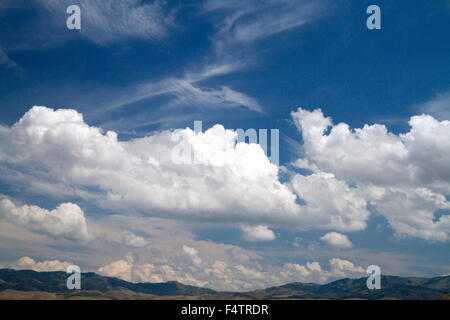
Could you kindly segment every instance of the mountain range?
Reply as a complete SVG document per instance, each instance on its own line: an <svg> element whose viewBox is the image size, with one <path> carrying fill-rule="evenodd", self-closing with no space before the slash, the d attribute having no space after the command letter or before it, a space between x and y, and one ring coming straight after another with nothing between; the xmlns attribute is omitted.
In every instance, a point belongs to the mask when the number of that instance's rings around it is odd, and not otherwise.
<svg viewBox="0 0 450 320"><path fill-rule="evenodd" d="M450 283L450 276L445 276L430 278L387 276L381 276L381 290L369 290L366 285L366 278L352 279L347 278L331 282L323 285L311 283L293 283L247 292L220 292L209 289L186 285L176 282L152 283L133 283L111 277L107 277L92 273L82 273L81 278L81 290L70 290L66 288L67 272L39 272L27 270L0 269L0 299L140 299L279 299L403 299L413 300L424 299L449 299Z"/></svg>

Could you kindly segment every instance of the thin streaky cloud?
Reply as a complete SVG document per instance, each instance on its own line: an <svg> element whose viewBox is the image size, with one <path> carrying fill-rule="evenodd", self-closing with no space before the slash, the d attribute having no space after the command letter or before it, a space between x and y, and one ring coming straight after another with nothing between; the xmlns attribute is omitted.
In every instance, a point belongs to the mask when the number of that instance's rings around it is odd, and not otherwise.
<svg viewBox="0 0 450 320"><path fill-rule="evenodd" d="M159 96L165 95L169 97L169 102L159 107L189 107L193 109L209 109L232 108L243 107L259 113L264 113L263 108L256 99L246 94L233 89L229 86L225 85L215 88L200 85L199 83L214 77L227 74L237 70L237 65L227 64L223 65L204 66L204 71L198 72L186 72L185 76L181 78L174 78L170 77L158 81L142 84L126 90L123 98L119 99L113 104L107 105L106 107L97 109L94 113L101 113L125 107L132 104Z"/></svg>
<svg viewBox="0 0 450 320"><path fill-rule="evenodd" d="M247 42L261 39L299 26L307 22L313 20L321 13L324 3L315 1L300 2L298 1L267 1L263 3L256 1L244 2L232 1L228 2L212 0L205 3L204 7L203 14L212 14L224 12L228 13L214 23L217 30L216 39L215 37L216 44L225 42L227 44L239 42Z"/></svg>
<svg viewBox="0 0 450 320"><path fill-rule="evenodd" d="M4 50L0 47L0 67L3 67L7 69L8 70L16 70L22 72L23 72L23 68L17 64L14 60L12 60Z"/></svg>
<svg viewBox="0 0 450 320"><path fill-rule="evenodd" d="M438 94L430 100L424 103L415 105L414 109L424 113L433 115L440 120L450 120L450 90L443 93Z"/></svg>
<svg viewBox="0 0 450 320"><path fill-rule="evenodd" d="M132 37L144 39L159 39L168 35L168 30L174 23L174 16L175 10L166 10L162 1L155 1L148 3L143 3L138 0L125 0L119 1L105 0L101 1L95 0L80 0L79 2L83 15L83 26L81 30L84 35L93 41L101 44L119 40L123 40ZM66 8L72 1L67 0L40 1L49 11L54 13Z"/></svg>

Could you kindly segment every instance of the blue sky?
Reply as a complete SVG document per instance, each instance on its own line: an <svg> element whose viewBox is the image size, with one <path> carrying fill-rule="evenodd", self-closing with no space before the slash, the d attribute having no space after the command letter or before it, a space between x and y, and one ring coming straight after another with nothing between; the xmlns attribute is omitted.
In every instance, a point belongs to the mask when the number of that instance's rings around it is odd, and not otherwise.
<svg viewBox="0 0 450 320"><path fill-rule="evenodd" d="M310 140L310 150L302 135L307 128L298 124L291 113L299 108L310 111L320 108L324 116L332 118L333 124L346 123L351 128L362 128L367 124L384 124L395 138L410 131L409 118L424 113L440 121L447 135L450 105L450 3L446 1L270 1L242 3L238 1L147 1L101 2L52 0L48 1L4 1L0 8L0 122L4 128L11 128L34 105L77 110L88 125L116 132L120 142L153 135L164 130L193 127L193 120L202 120L204 130L218 123L229 129L280 129L280 182L294 185L292 177L309 171L293 164L299 158L309 158L320 171L333 174L352 190L365 183L361 174L339 166L339 158L333 165L317 154L313 155L315 139ZM437 239L415 230L417 222L392 222L380 203L377 208L367 209L366 227L349 231L320 226L292 229L276 223L264 222L275 234L274 240L255 242L241 236L241 221L225 218L223 223L196 223L171 213L153 215L153 208L128 208L138 216L181 225L190 231L189 239L233 246L260 257L262 266L289 263L303 264L318 260L324 269L337 252L321 238L329 231L347 235L352 243L351 248L340 248L336 256L362 266L378 264L390 274L435 276L449 272L450 260L448 241L449 227L442 221L443 238ZM24 187L24 183L9 179L0 180L0 193L21 205L28 204L51 210L63 202L74 202L82 208L89 224L92 220L98 233L109 234L100 225L110 223L102 220L118 212L103 199L94 199L75 193L58 196ZM39 249L32 250L25 244L9 247L12 240L4 238L5 249L0 258L6 265L25 255L37 260L70 260L92 269L134 252L122 249L89 265L87 255L80 258L80 253L106 244L100 243L77 245L70 254L52 244L48 234ZM434 164L437 172L449 168L437 161L447 159L450 150L436 139L436 146L422 145L437 162L420 164L421 157L398 165L415 166L427 173ZM422 178L417 185L449 199L449 182L447 173L441 173L440 180ZM81 6L82 30L67 30L65 10L70 3ZM368 30L366 8L374 3L381 8L381 30ZM377 187L404 192L412 197L405 200L419 206L413 201L412 179L399 186L384 180ZM111 191L99 182L87 184L71 181L70 186L97 193ZM183 251L187 256L203 255L213 248L201 250L193 244L194 251L187 249ZM43 175L24 166L20 172L40 180ZM437 212L434 219L448 215L448 201ZM393 155L385 157L388 176ZM2 172L16 166L14 162L2 165ZM219 286L205 280L205 285ZM146 258L150 253L139 253ZM165 242L162 234L158 241ZM373 169L378 165L374 158ZM323 198L333 197L324 193Z"/></svg>

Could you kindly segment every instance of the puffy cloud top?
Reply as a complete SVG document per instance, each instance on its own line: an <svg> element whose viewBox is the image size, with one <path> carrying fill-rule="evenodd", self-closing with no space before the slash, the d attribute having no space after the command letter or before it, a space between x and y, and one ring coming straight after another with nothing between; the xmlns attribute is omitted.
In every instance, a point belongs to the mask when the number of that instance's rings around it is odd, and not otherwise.
<svg viewBox="0 0 450 320"><path fill-rule="evenodd" d="M135 247L138 248L146 246L148 242L147 241L147 240L142 237L136 235L132 232L128 232L124 235L123 239L126 245L131 247Z"/></svg>
<svg viewBox="0 0 450 320"><path fill-rule="evenodd" d="M439 121L428 115L412 116L409 122L411 128L409 132L398 135L389 132L385 126L380 124L366 125L361 129L352 129L345 123L333 124L331 119L324 116L320 109L309 111L299 108L292 116L304 139L305 158L295 161L297 166L310 169L315 173L311 176L332 174L341 184L357 186L345 191L343 185L338 189L348 197L353 194L372 204L379 212L385 216L397 234L418 237L430 240L445 241L450 238L450 216L445 214L438 218L434 214L437 210L450 208L450 203L444 196L450 194L450 121ZM360 210L356 207L353 215ZM333 201L339 201L339 196Z"/></svg>
<svg viewBox="0 0 450 320"><path fill-rule="evenodd" d="M317 168L321 170L335 174L337 178L363 183L369 183L386 186L401 185L420 185L438 189L450 194L450 121L439 121L428 115L412 116L409 122L411 128L408 133L397 135L389 132L385 126L380 124L366 125L361 129L350 129L349 125L345 123L333 125L331 119L324 116L320 109L309 111L299 108L296 112L292 112L292 116L303 137L307 163L312 169ZM329 134L324 133L329 129Z"/></svg>
<svg viewBox="0 0 450 320"><path fill-rule="evenodd" d="M52 237L56 238L61 237L72 240L87 241L89 237L87 226L83 211L75 204L71 203L63 203L55 209L50 211L36 206L22 205L24 206L16 206L10 199L2 199L0 202L0 217L19 226L24 227L32 231Z"/></svg>
<svg viewBox="0 0 450 320"><path fill-rule="evenodd" d="M351 241L349 240L347 236L336 232L330 232L321 237L321 240L332 246L333 246L337 248L351 248L353 245Z"/></svg>
<svg viewBox="0 0 450 320"><path fill-rule="evenodd" d="M269 227L262 225L258 225L260 226L243 226L242 228L243 234L245 239L249 241L270 241L275 239L276 238L274 232L268 228Z"/></svg>
<svg viewBox="0 0 450 320"><path fill-rule="evenodd" d="M66 272L68 267L73 264L65 261L53 260L48 260L37 262L33 259L27 256L21 258L15 263L9 266L10 267L19 270L33 270L39 272L46 272L61 271Z"/></svg>
<svg viewBox="0 0 450 320"><path fill-rule="evenodd" d="M291 174L291 179L284 183L279 182L277 167L271 163L259 145L239 143L235 132L217 124L204 132L196 132L188 128L182 130L157 132L147 137L119 141L116 133L89 126L85 123L81 114L74 110L33 107L12 128L0 127L0 168L10 183L21 182L33 191L38 191L50 195L63 193L96 202L103 207L169 218L204 221L241 223L247 226L288 227L302 230L323 229L344 232L364 230L369 216L368 204L385 216L397 234L418 237L430 240L445 241L449 239L450 217L444 214L435 219L435 210L450 209L450 202L444 197L450 193L450 121L439 121L428 115L413 116L410 121L410 132L398 135L389 132L383 124L366 125L360 129L352 129L345 123L335 124L319 110L307 111L300 108L291 114L303 136L305 157L296 161L296 165L313 171L311 175ZM259 230L254 227L244 234L264 234L265 239L271 238L270 230Z"/></svg>
<svg viewBox="0 0 450 320"><path fill-rule="evenodd" d="M195 132L188 128L182 130L158 132L150 136L119 142L116 133L87 125L81 114L74 110L61 109L57 110L35 106L26 113L13 127L0 129L0 164L13 182L19 176L29 178L30 187L46 185L38 190L47 194L65 191L70 195L77 195L89 200L96 199L101 206L117 209L124 209L163 217L204 220L216 222L240 222L252 225L282 226L305 229L317 227L316 221L321 220L320 228L334 227L338 230L355 230L364 228L367 213L364 209L365 202L350 192L342 201L322 205L316 209L319 194L310 188L315 188L320 179L300 178L293 184L296 191L314 205L310 207L297 204L297 195L288 184L281 183L278 178L278 168L269 161L261 147L256 144L237 143L237 133L217 124L205 132ZM176 155L183 157L186 152L193 162L176 162ZM353 216L347 212L354 212L356 207L362 210ZM333 211L326 211L332 207Z"/></svg>

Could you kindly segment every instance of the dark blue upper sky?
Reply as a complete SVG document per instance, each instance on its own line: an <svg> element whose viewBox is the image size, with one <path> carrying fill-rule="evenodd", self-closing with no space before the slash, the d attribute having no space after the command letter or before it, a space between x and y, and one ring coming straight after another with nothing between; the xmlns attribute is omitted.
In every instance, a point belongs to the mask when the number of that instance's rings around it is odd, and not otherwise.
<svg viewBox="0 0 450 320"><path fill-rule="evenodd" d="M384 122L393 130L405 130L408 117L418 112L411 107L449 90L450 12L445 1L377 1L382 11L382 30L368 30L364 24L368 16L365 11L371 1L350 1L335 3L324 1L319 7L311 20L300 26L235 46L235 59L245 60L244 66L228 73L200 81L202 86L214 88L226 86L254 98L264 108L264 113L250 112L238 107L230 114L202 111L205 123L220 122L231 128L282 127L291 137L293 133L280 119L289 118L289 113L298 106L309 108L320 107L337 122L344 121L355 127L360 127L366 123ZM59 23L48 23L48 14L36 5L2 9L1 14L1 34L0 47L18 67L9 67L5 64L0 68L1 122L11 124L33 105L74 108L83 112L87 121L93 124L106 124L109 118L133 119L137 115L145 115L155 121L168 115L161 108L164 96L141 100L109 113L95 111L116 101L118 90L121 96L132 95L131 88L142 83L155 82L168 77L181 77L208 64L221 64L220 52L214 48L217 29L214 25L220 18L220 11L200 14L202 3L173 3L177 9L176 22L162 39L149 40L131 36L125 39L96 43L79 31L70 31L65 28L65 12L50 12ZM191 119L184 121L179 119L175 122L160 122L155 126L142 126L139 130L149 130L163 127L192 125ZM187 103L182 110L185 114L199 109ZM53 33L57 39L51 40Z"/></svg>
<svg viewBox="0 0 450 320"><path fill-rule="evenodd" d="M202 1L170 1L160 9L163 27L146 34L138 28L137 21L126 24L121 13L111 13L111 20L100 25L82 8L82 30L67 30L65 5L42 5L43 1L6 1L0 7L0 124L11 126L33 105L42 105L54 108L72 108L82 112L87 123L117 131L121 139L144 135L155 130L193 126L193 120L202 120L204 129L218 122L229 128L280 128L280 164L286 164L295 159L301 151L294 148L300 141L300 136L290 119L290 112L300 106L307 109L321 108L335 123L346 122L353 128L361 128L364 124L383 123L394 133L409 131L408 117L424 112L421 105L450 91L450 1L374 1L308 1L296 20L296 7L286 13L279 3L264 5L260 3L253 8L223 4L209 7ZM372 240L365 244L367 237L377 237L381 246L388 248L392 240L375 231L376 216L366 234L357 234L355 240L368 248L376 246ZM376 3L381 9L381 30L369 30L366 26L366 7ZM410 240L397 245L409 252L419 252L422 240ZM203 230L203 237L227 241L227 234ZM241 25L227 25L227 16L242 15ZM441 255L448 249L444 244L436 244L434 254ZM264 21L259 26L252 21ZM215 73L207 72L218 67Z"/></svg>

